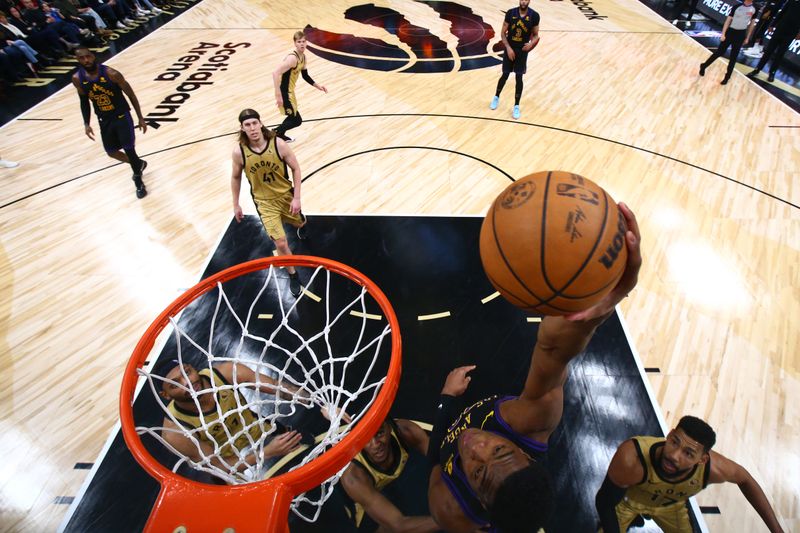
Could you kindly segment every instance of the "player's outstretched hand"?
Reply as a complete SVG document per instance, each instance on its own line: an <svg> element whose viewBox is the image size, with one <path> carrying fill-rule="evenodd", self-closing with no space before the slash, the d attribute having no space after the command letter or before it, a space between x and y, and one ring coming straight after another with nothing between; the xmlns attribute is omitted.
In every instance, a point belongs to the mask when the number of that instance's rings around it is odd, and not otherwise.
<svg viewBox="0 0 800 533"><path fill-rule="evenodd" d="M625 271L614 289L595 305L586 310L565 316L568 321L587 321L610 314L614 308L636 285L638 281L638 275L642 262L640 245L641 235L635 215L625 203L621 202L618 205L626 221L627 229L625 239L628 253Z"/></svg>
<svg viewBox="0 0 800 533"><path fill-rule="evenodd" d="M441 393L442 394L453 396L459 396L465 392L472 378L467 374L476 368L476 365L468 365L464 366L458 367L449 372Z"/></svg>
<svg viewBox="0 0 800 533"><path fill-rule="evenodd" d="M264 457L272 457L285 455L297 447L300 443L302 436L298 431L290 431L274 437L264 449Z"/></svg>
<svg viewBox="0 0 800 533"><path fill-rule="evenodd" d="M317 88L325 93L329 92L328 91L326 87L322 85L317 84Z"/></svg>

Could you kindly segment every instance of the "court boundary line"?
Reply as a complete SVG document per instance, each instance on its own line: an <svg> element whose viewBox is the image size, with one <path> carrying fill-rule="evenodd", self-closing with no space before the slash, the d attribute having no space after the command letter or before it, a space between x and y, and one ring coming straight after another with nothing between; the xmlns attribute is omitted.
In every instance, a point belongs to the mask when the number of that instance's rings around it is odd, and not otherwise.
<svg viewBox="0 0 800 533"><path fill-rule="evenodd" d="M69 522L82 501L84 496L117 436L121 431L121 424L118 420L111 429L104 445L98 454L90 470L57 529L57 533L64 533ZM635 363L649 400L664 435L668 433L669 427L663 414L647 375L637 349L633 341L618 303L614 309L633 359ZM422 217L483 218L483 215L435 215L419 214L407 215L385 214L360 214L308 213L308 217L321 216L357 216L361 217L384 216L404 216ZM197 276L197 282L201 281L203 274L207 269L227 232L234 220L233 216L220 232ZM710 533L695 495L689 499L689 504L694 514L700 528L700 533ZM169 332L158 345L153 347L151 353L161 354L171 334L172 326L168 325L164 330ZM133 399L134 403L145 384L143 380L137 386ZM158 361L158 357L152 357L147 368L152 369ZM180 318L184 309L176 316L176 320ZM258 215L245 215L255 217Z"/></svg>
<svg viewBox="0 0 800 533"><path fill-rule="evenodd" d="M723 179L746 188L796 209L800 210L800 206L776 195L720 173L680 159L645 148L620 141L592 134L554 126L516 120L468 115L463 115L428 113L380 113L374 114L346 115L342 116L305 119L304 122L319 122L335 120L361 118L404 118L409 117L450 118L476 120L482 120L537 127L543 129L576 135L591 139L618 145L651 155L663 158L673 162L685 165ZM0 210L32 197L60 186L124 163L115 163L107 166L55 184L0 205ZM232 132L195 140L141 155L145 157L194 144L199 143L237 133ZM420 149L441 149L436 147L419 146ZM312 171L303 181L316 172ZM387 148L375 148L378 150ZM460 154L470 157L466 154Z"/></svg>

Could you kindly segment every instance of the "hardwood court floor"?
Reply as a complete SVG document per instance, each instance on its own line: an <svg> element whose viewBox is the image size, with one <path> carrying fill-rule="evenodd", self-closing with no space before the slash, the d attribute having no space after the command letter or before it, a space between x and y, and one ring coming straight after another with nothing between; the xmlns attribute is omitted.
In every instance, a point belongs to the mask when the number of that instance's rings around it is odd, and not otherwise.
<svg viewBox="0 0 800 533"><path fill-rule="evenodd" d="M530 57L520 121L510 120L513 80L506 88L498 111L488 109L500 67L441 73L382 72L343 65L308 53L311 76L330 89L327 95L298 82L299 107L306 120L293 147L304 170L303 207L309 213L481 214L509 179L539 170L567 169L590 177L635 208L642 226L645 261L639 287L620 306L645 367L661 369L649 378L669 424L686 412L705 417L718 430L718 451L742 463L762 484L787 530L799 529L800 369L800 272L799 116L738 73L723 87L724 60L717 61L701 79L696 70L708 52L634 0L598 0L590 5L604 20L590 20L571 2L534 2L542 17L542 42ZM181 57L197 71L200 60L185 59L202 43L239 45L222 68L174 109L171 121L138 136L137 147L150 163L145 179L151 195L137 202L127 167L113 166L100 147L83 136L78 98L68 87L3 128L0 154L23 163L18 169L0 170L0 289L2 297L0 450L7 459L2 470L0 530L45 532L58 526L66 507L56 498L76 495L86 474L73 466L95 460L116 420L120 373L138 337L162 308L196 279L230 217L229 161L238 112L244 107L258 108L266 123L277 123L270 72L290 49L292 32L306 26L375 39L409 49L384 29L346 19L344 12L359 2L262 2L206 0L108 62L129 79L148 115L169 98L186 76L158 82ZM764 527L734 486L712 487L700 495L699 504L720 507L721 514L706 517L712 531L759 531ZM457 43L446 23L425 3L402 0L376 3L399 12L455 49ZM462 1L498 32L509 1Z"/></svg>
<svg viewBox="0 0 800 533"><path fill-rule="evenodd" d="M465 406L495 395L518 394L523 388L539 324L501 298L487 298L495 291L483 272L477 243L483 216L335 216L313 216L313 233L303 241L288 235L294 253L326 257L355 267L377 284L392 303L402 337L402 373L391 416L432 424L441 385L452 367L474 363L471 383L459 401ZM593 501L618 443L633 433L664 435L648 391L619 319L611 316L597 332L583 355L572 364L564 393L563 420L550 439L547 461L555 493L555 509L545 528L548 533L593 531L597 519ZM240 350L241 325L232 319L231 308L247 326L248 335L271 339L293 352L298 340L286 328L297 329L307 339L317 336L312 345L317 357L301 349L309 374L314 360L323 360L328 351L316 334L330 322L328 339L335 354L351 353L359 339L373 339L385 327L378 306L367 297L365 307L372 318L364 320L341 310L357 296L353 282L327 284L327 277L299 268L307 293L297 300L288 295L286 274L278 271L275 282L261 274L223 286L228 304L217 307L219 292L213 289L181 314L179 323L186 336L220 357L239 353L245 358L285 368L284 352L268 350L261 358L260 342L245 342L246 348ZM132 533L143 530L160 489L158 483L137 464L118 431L63 531L102 531ZM247 215L241 223L231 222L213 253L203 278L240 263L271 255L273 245L266 239L260 218ZM315 523L309 524L291 514L290 533L354 533L357 529L345 515L343 489L337 486ZM399 508L412 515L428 515L426 472L419 478L412 458L409 475L404 468L402 480L390 486ZM146 384L132 407L137 428L160 425L165 414ZM172 336L146 356L157 368L180 352L185 360L207 367L207 358L191 351L187 338L182 339L180 351ZM385 376L389 342L387 337L371 373L357 361L372 360L372 350L366 350L348 370L349 390L357 389L365 375ZM328 427L316 412L299 409L299 415L278 420L310 436ZM177 458L154 438L143 435L141 440L156 460L173 469ZM270 413L271 398L265 396L262 413ZM300 376L298 367L289 365L289 375ZM161 530L172 531L170 524L161 524ZM339 383L339 379L328 377L326 383ZM183 475L198 475L183 467ZM214 336L208 337L213 322Z"/></svg>

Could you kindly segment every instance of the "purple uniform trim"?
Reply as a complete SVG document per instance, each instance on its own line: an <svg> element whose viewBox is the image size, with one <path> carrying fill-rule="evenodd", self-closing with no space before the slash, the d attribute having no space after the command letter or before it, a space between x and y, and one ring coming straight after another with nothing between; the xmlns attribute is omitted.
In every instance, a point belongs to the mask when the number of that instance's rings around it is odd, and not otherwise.
<svg viewBox="0 0 800 533"><path fill-rule="evenodd" d="M456 421L461 421L468 410L473 415L472 420L482 419L482 415L494 412L493 416L484 420L483 427L477 424L469 426L490 432L508 439L527 453L536 461L541 462L545 461L548 445L517 432L500 415L500 405L506 401L516 399L516 396L505 396L496 399L489 405L472 406L460 414ZM464 513L469 519L481 527L491 526L487 513L480 503L478 496L472 489L460 465L457 442L450 446L453 454L452 468L453 475L447 475L442 463L441 477ZM447 457L451 452L444 452Z"/></svg>

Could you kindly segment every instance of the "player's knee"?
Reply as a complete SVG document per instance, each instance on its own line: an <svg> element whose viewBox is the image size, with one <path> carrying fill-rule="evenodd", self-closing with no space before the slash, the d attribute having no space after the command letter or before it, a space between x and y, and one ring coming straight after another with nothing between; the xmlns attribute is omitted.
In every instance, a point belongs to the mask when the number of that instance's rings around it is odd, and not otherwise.
<svg viewBox="0 0 800 533"><path fill-rule="evenodd" d="M289 247L288 242L285 236L278 238L274 238L272 239L280 255L290 255L291 251Z"/></svg>

